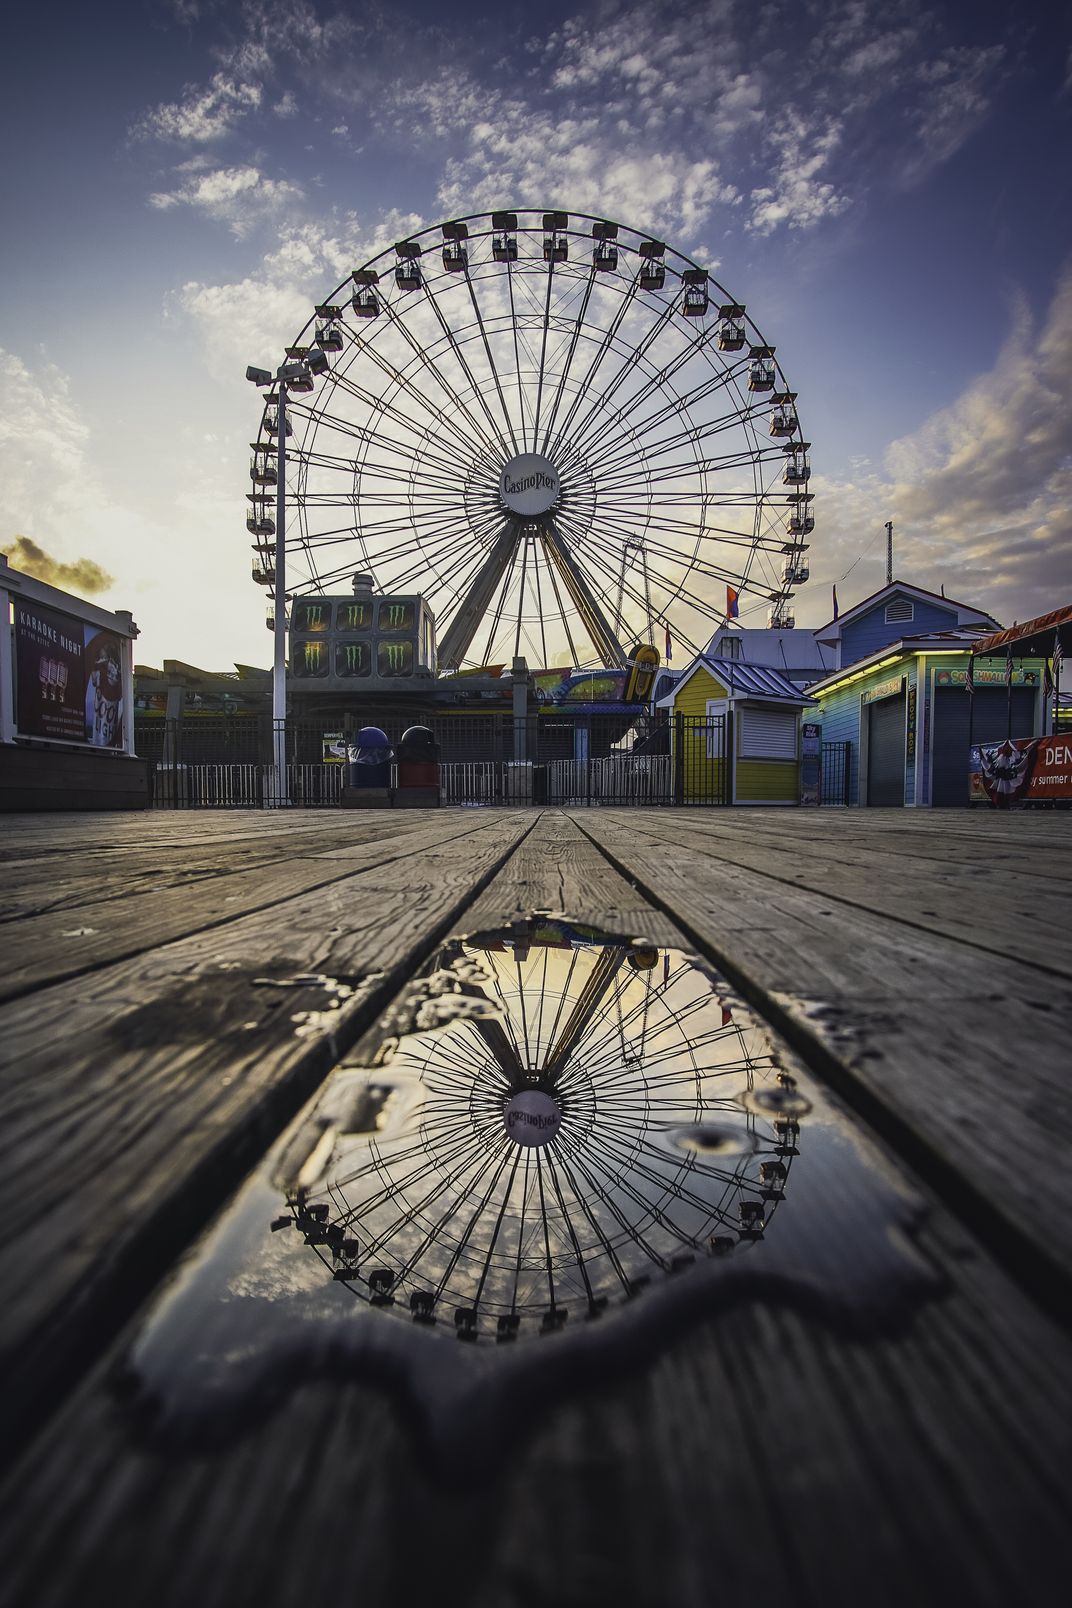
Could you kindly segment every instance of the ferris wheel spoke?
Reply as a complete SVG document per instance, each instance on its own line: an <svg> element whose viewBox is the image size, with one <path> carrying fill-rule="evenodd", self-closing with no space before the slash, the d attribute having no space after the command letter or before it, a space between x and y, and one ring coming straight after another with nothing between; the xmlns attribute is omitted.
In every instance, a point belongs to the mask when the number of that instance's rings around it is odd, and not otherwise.
<svg viewBox="0 0 1072 1608"><path fill-rule="evenodd" d="M472 442L453 414L447 412L417 387L412 377L396 367L372 345L367 345L361 350L387 379L436 422L439 427L456 439L463 448L472 451ZM469 419L477 437L487 449L492 450L476 420L463 405L427 351L416 342L404 321L390 303L384 303L385 308L394 328L412 351L419 365L433 378L454 404L458 413ZM398 417L398 411L392 405L389 410L392 417ZM420 430L411 424L415 434Z"/></svg>
<svg viewBox="0 0 1072 1608"><path fill-rule="evenodd" d="M324 427L361 442L367 441L367 433L342 417L322 410L316 418L318 428ZM403 432L403 441L408 434L421 441L421 433L410 418L389 404L382 409L384 416ZM367 394L337 371L334 376L335 387L344 391L363 403L367 403ZM440 469L458 477L458 461L427 452L426 457Z"/></svg>
<svg viewBox="0 0 1072 1608"><path fill-rule="evenodd" d="M631 1282L617 1252L606 1231L592 1210L584 1188L579 1187L565 1153L560 1153L557 1162L588 1225L610 1262L612 1269L624 1292L628 1294L631 1290Z"/></svg>
<svg viewBox="0 0 1072 1608"><path fill-rule="evenodd" d="M519 405L519 426L524 442L526 429L526 395L523 381L520 354L520 327L516 311L514 281L515 273L512 262L508 258L506 263L510 310L510 319L513 337L515 377L517 382Z"/></svg>
<svg viewBox="0 0 1072 1608"><path fill-rule="evenodd" d="M549 450L552 456L565 443L574 418L586 392L594 384L595 376L607 352L616 338L635 299L638 283L635 278L630 284L610 325L601 337L568 411Z"/></svg>
<svg viewBox="0 0 1072 1608"><path fill-rule="evenodd" d="M514 427L482 313L471 274L467 265L465 275L465 281L479 328L481 338L488 364L502 411L505 424L515 454L520 451Z"/></svg>
<svg viewBox="0 0 1072 1608"><path fill-rule="evenodd" d="M575 400L575 406L580 405L586 409L580 415L576 432L571 437L571 446L576 436L583 435L592 417L601 407L603 398L616 396L621 383L642 365L650 348L672 323L674 314L673 303L667 302L661 305L660 312L643 337L623 358L617 370L601 387L598 400L590 394L590 387L585 385ZM613 348L613 339L605 343L607 351ZM596 368L606 353L601 348ZM623 311L628 302L623 300Z"/></svg>
<svg viewBox="0 0 1072 1608"><path fill-rule="evenodd" d="M681 368L701 353L706 342L702 333L663 368L654 367L640 390L623 401L621 411L629 415L635 429L645 431L712 398L718 393L738 385L745 371L745 364L728 365L683 393L671 387L671 383ZM642 418L635 417L638 408L653 395L669 390L670 394L662 406ZM581 437L588 451L594 451L600 442L604 427L598 427L592 436ZM751 407L734 411L730 416L736 421L761 411L763 404L757 403ZM597 421L594 413L588 416L594 426Z"/></svg>
<svg viewBox="0 0 1072 1608"><path fill-rule="evenodd" d="M664 424L688 417L690 411L711 399L716 392L727 389L734 375L727 374L686 393L677 393L661 408L641 419L630 418L630 427L638 437L644 437ZM688 429L685 433L688 438L704 439L725 429L756 422L763 409L758 404L752 407L737 408L708 421L700 430ZM612 446L602 455L601 462L612 461L621 447ZM589 444L590 451L600 444L598 438Z"/></svg>
<svg viewBox="0 0 1072 1608"><path fill-rule="evenodd" d="M669 386L677 373L701 351L705 341L705 334L702 329L679 353L666 364L656 370L638 390L622 400L620 412L634 415L651 394ZM598 404L593 404L581 418L573 439L578 449L590 453L594 451L606 430L606 424L598 429L599 411ZM637 370L624 364L606 389L605 395L616 396L619 381ZM647 344L638 350L638 356L644 357L660 331L661 326L658 322L646 338ZM728 375L724 381L719 376L709 384L728 383ZM637 421L636 428L640 428L643 421Z"/></svg>
<svg viewBox="0 0 1072 1608"><path fill-rule="evenodd" d="M552 406L547 418L542 451L546 456L551 436L571 369L574 357L586 316L596 276L596 270L594 264L589 270L582 299L574 321L564 364L562 366Z"/></svg>
<svg viewBox="0 0 1072 1608"><path fill-rule="evenodd" d="M509 448L502 432L484 396L482 388L474 376L460 344L453 330L444 317L442 310L426 280L423 287L426 300L430 305L453 354L486 418L492 436L484 438L493 454L498 448L504 458L509 456ZM479 427L476 417L456 394L458 405L464 408L467 417L473 420L475 426ZM474 299L474 308L483 334L483 323Z"/></svg>
<svg viewBox="0 0 1072 1608"><path fill-rule="evenodd" d="M540 357L537 380L537 392L535 406L533 428L532 452L537 453L541 406L545 373L546 351L554 273L554 261L552 256L547 262L547 278Z"/></svg>

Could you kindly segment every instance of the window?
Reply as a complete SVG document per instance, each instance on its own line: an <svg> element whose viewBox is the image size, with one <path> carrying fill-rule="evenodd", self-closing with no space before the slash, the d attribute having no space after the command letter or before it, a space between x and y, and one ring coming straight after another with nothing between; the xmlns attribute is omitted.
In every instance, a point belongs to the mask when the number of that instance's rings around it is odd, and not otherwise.
<svg viewBox="0 0 1072 1608"><path fill-rule="evenodd" d="M740 757L795 760L797 756L798 715L796 711L744 706L739 708Z"/></svg>
<svg viewBox="0 0 1072 1608"><path fill-rule="evenodd" d="M721 657L738 660L742 658L742 651L743 645L739 637L727 636L722 638L718 646L718 653Z"/></svg>
<svg viewBox="0 0 1072 1608"><path fill-rule="evenodd" d="M901 623L914 621L914 604L906 598L896 598L887 604L885 611L885 623Z"/></svg>

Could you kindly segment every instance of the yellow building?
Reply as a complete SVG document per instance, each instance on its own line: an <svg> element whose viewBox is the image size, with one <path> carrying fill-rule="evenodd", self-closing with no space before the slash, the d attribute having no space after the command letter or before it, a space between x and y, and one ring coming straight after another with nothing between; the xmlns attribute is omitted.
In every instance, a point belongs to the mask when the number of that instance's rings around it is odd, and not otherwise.
<svg viewBox="0 0 1072 1608"><path fill-rule="evenodd" d="M723 802L736 804L797 805L801 798L801 712L814 706L814 701L774 669L731 660L715 661L699 655L656 707L673 712L672 741L679 795L683 802Z"/></svg>

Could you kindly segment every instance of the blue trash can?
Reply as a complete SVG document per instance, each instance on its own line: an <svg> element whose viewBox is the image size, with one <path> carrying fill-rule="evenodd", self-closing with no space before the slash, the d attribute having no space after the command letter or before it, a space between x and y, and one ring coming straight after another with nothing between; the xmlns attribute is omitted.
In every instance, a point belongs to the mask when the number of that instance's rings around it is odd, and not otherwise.
<svg viewBox="0 0 1072 1608"><path fill-rule="evenodd" d="M348 744L348 786L359 789L389 789L392 749L386 734L382 729L368 725L358 732L355 740Z"/></svg>

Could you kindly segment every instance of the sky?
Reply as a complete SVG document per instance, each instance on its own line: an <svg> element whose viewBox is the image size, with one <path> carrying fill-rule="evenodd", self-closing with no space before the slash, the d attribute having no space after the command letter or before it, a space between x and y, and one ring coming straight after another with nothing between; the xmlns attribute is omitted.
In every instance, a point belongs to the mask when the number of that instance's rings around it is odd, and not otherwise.
<svg viewBox="0 0 1072 1608"><path fill-rule="evenodd" d="M982 607L1007 624L1072 600L1072 25L1066 7L879 0L514 5L314 0L130 0L101 6L21 7L8 29L0 296L0 546L15 562L136 616L139 663L178 658L213 669L271 661L262 592L252 584L244 502L261 403L243 377L247 363L274 367L320 300L354 267L416 229L490 208L555 206L619 220L706 264L762 327L795 391L812 458L815 523L810 580L795 599L798 627L828 621L834 582L842 609L884 583L884 521L894 520L896 576Z"/></svg>

